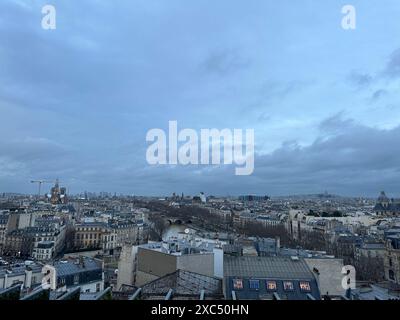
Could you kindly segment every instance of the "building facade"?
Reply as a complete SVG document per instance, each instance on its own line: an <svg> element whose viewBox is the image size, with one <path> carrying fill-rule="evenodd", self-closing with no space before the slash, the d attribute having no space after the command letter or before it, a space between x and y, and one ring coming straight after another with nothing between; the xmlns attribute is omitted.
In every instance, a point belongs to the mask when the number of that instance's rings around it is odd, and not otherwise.
<svg viewBox="0 0 400 320"><path fill-rule="evenodd" d="M384 263L385 279L389 281L395 289L400 289L400 243L395 241L387 240L386 252L384 258Z"/></svg>

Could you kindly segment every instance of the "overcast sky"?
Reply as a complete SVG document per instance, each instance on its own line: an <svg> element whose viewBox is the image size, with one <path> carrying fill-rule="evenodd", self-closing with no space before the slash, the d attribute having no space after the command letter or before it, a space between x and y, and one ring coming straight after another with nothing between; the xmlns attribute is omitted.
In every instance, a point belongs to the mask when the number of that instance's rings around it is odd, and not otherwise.
<svg viewBox="0 0 400 320"><path fill-rule="evenodd" d="M84 191L105 191L141 195L167 195L173 192L189 194L205 193L219 195L258 194L281 195L327 192L345 195L375 196L383 189L391 196L400 196L400 0L339 1L335 0L254 0L250 1L228 0L78 0L0 0L0 192L36 192L37 186L30 183L31 179L58 179L73 193ZM179 129L226 128L254 128L256 148L255 170L252 176L234 176L234 166L149 166L146 162L146 132L153 128L167 129L169 120L177 120ZM54 5L57 11L57 30L41 29L42 7L45 3ZM351 3L357 10L357 30L343 30L341 6Z"/></svg>

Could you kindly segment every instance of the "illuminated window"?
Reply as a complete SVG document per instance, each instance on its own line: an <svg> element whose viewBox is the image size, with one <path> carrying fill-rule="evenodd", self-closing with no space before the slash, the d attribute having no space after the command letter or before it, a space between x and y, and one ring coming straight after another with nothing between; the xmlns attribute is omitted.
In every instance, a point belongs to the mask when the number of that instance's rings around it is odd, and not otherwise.
<svg viewBox="0 0 400 320"><path fill-rule="evenodd" d="M310 283L305 281L304 282L300 282L300 287L301 291L311 291Z"/></svg>
<svg viewBox="0 0 400 320"><path fill-rule="evenodd" d="M267 289L268 290L272 291L276 291L277 287L276 281L267 281L266 285Z"/></svg>
<svg viewBox="0 0 400 320"><path fill-rule="evenodd" d="M294 290L294 287L293 282L289 281L285 281L283 282L284 290L286 291L290 291Z"/></svg>
<svg viewBox="0 0 400 320"><path fill-rule="evenodd" d="M259 280L249 280L249 285L250 289L255 290L259 290L260 285Z"/></svg>
<svg viewBox="0 0 400 320"><path fill-rule="evenodd" d="M243 289L243 280L241 279L234 279L233 282L233 286L235 290L238 290Z"/></svg>

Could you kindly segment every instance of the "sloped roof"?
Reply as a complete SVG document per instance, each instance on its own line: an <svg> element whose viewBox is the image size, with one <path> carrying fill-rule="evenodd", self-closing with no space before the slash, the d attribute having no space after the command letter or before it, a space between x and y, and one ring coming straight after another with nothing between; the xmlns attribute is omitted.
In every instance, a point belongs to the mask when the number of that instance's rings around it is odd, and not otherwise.
<svg viewBox="0 0 400 320"><path fill-rule="evenodd" d="M289 257L258 257L254 256L236 257L224 256L224 276L241 277L255 277L275 279L306 279L315 278L303 259L293 260Z"/></svg>
<svg viewBox="0 0 400 320"><path fill-rule="evenodd" d="M55 263L54 266L56 268L58 277L59 276L65 276L74 274L87 271L102 269L102 267L99 261L93 260L95 259L83 258L84 264L75 263L70 261L64 262L60 261Z"/></svg>
<svg viewBox="0 0 400 320"><path fill-rule="evenodd" d="M218 295L222 294L222 280L220 279L182 270L177 270L177 271L155 280L143 286L142 289L143 294L148 295L165 295L171 289L173 289L175 295L199 295L202 289L204 290L206 295Z"/></svg>

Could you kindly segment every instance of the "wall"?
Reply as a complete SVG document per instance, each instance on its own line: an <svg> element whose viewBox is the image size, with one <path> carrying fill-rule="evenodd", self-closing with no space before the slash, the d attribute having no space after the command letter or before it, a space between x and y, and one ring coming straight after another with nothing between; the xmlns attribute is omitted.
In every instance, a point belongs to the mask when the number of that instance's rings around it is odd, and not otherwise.
<svg viewBox="0 0 400 320"><path fill-rule="evenodd" d="M213 277L214 275L214 253L200 254L194 254L177 256L143 248L138 248L137 261L136 286L140 286L158 278L174 272L179 269L188 271Z"/></svg>
<svg viewBox="0 0 400 320"><path fill-rule="evenodd" d="M147 273L157 277L161 277L167 274L175 272L177 269L177 256L171 255L157 251L143 248L139 248L137 256L137 271ZM140 273L138 273L136 281L142 284L143 283L140 278Z"/></svg>
<svg viewBox="0 0 400 320"><path fill-rule="evenodd" d="M205 254L199 254L183 255L178 257L177 264L177 269L189 271L200 274L206 275L212 277L214 276L214 253L207 253Z"/></svg>
<svg viewBox="0 0 400 320"><path fill-rule="evenodd" d="M342 275L343 261L342 259L318 259L307 258L305 261L312 272L315 267L319 272L319 276L314 272L313 272L318 282L321 294L322 295L329 293L329 295L344 295L345 291L342 287L342 280L344 276Z"/></svg>
<svg viewBox="0 0 400 320"><path fill-rule="evenodd" d="M130 285L134 285L134 269L137 251L137 247L135 246L125 245L127 246L123 246L118 264L117 287L118 291L123 284Z"/></svg>
<svg viewBox="0 0 400 320"><path fill-rule="evenodd" d="M137 257L136 286L141 286L153 280L161 277L173 272L177 271L177 257L172 255L153 250L142 248L138 249Z"/></svg>
<svg viewBox="0 0 400 320"><path fill-rule="evenodd" d="M219 278L223 278L223 249L215 248L213 249L214 255L214 276Z"/></svg>

